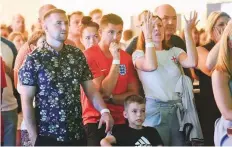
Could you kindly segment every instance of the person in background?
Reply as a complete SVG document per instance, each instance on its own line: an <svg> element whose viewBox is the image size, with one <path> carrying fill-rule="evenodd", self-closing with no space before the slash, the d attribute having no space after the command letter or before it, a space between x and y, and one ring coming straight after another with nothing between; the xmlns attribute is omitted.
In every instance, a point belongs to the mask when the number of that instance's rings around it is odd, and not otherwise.
<svg viewBox="0 0 232 147"><path fill-rule="evenodd" d="M222 32L223 32L227 24L230 19L230 16L226 13L225 12L213 11L208 17L205 30L206 32L206 37L207 39L204 46L201 46L197 47L198 55L198 64L197 69L199 69L198 73L199 81L200 93L201 105L202 106L198 107L199 113L199 117L202 128L202 130L204 138L204 145L211 146L215 145L214 144L213 139L214 123L216 119L220 117L220 112L217 106L214 98L212 86L211 75L212 71L207 68L207 57L209 53L215 45L220 40ZM204 106L208 106L207 108ZM217 59L217 56L216 58L213 59ZM217 54L218 56L218 51Z"/></svg>
<svg viewBox="0 0 232 147"><path fill-rule="evenodd" d="M126 98L124 102L124 110L123 114L128 123L122 126L112 130L112 132L106 136L106 137L101 140L101 146L110 146L113 144L119 146L160 146L164 145L159 134L155 128L151 127L144 127L143 124L144 121L146 116L145 115L145 106L146 100L142 97L135 95L131 95Z"/></svg>
<svg viewBox="0 0 232 147"><path fill-rule="evenodd" d="M1 95L0 99L2 103L2 96L3 90L6 86L7 87L6 79L5 72L5 64L3 60L2 61L2 56L0 56L0 60L1 66L0 64L1 68ZM1 117L1 135L0 133L1 141L1 146L3 146L4 138L4 127L3 123L4 125L2 114Z"/></svg>
<svg viewBox="0 0 232 147"><path fill-rule="evenodd" d="M19 32L13 32L9 35L8 40L9 40L13 42L17 50L18 51L19 51L21 47L22 47L25 42L25 40L23 34Z"/></svg>
<svg viewBox="0 0 232 147"><path fill-rule="evenodd" d="M24 17L20 14L17 14L13 16L12 22L10 28L11 26L12 32L21 32L23 35L25 40L27 40L28 36L28 32L26 30L25 21Z"/></svg>
<svg viewBox="0 0 232 147"><path fill-rule="evenodd" d="M5 63L5 70L6 74L5 74L7 85L7 87L3 88L3 90L1 102L1 114L3 119L4 133L4 141L3 146L15 146L16 144L16 139L17 123L18 119L17 112L18 104L16 99L14 95L13 88L13 68L16 55L17 54L17 50L12 42L9 41L2 37L1 38L1 52L2 58Z"/></svg>
<svg viewBox="0 0 232 147"><path fill-rule="evenodd" d="M99 31L98 33L99 29L99 25L97 23L93 22L91 17L87 16L84 16L81 21L81 26L80 33L81 35L80 40L83 45L84 45L85 49L85 50L95 45L97 45L100 40Z"/></svg>
<svg viewBox="0 0 232 147"><path fill-rule="evenodd" d="M30 48L30 46L27 41L19 51L17 55L15 60L14 71L14 80L15 78L14 83L15 87L17 87L18 77L18 72L25 59L25 58L28 54L32 52L32 48ZM39 10L39 16L38 21L40 24L42 28L43 22L43 17L46 12L52 9L53 9L57 8L53 5L49 4L44 4L46 5L41 6ZM38 36L40 34L39 32Z"/></svg>
<svg viewBox="0 0 232 147"><path fill-rule="evenodd" d="M184 138L183 134L179 130L180 128L179 117L177 114L177 110L181 111L181 106L182 104L181 97L175 90L180 79L181 75L181 70L179 66L190 68L197 66L197 53L195 44L192 38L192 31L195 26L197 16L196 12L190 14L190 19L186 20L185 31L186 44L187 48L187 54L184 50L177 47L170 46L164 41L165 35L165 29L162 20L159 16L154 16L149 12L143 17L143 24L141 27L141 32L138 40L137 49L132 55L134 65L136 69L144 90L146 99L146 118L143 125L146 126L155 127L159 133L163 141L165 146L169 146L178 145L176 146L184 145Z"/></svg>
<svg viewBox="0 0 232 147"><path fill-rule="evenodd" d="M218 59L216 65L214 72L213 70L212 78L212 82L214 97L221 114L221 118L216 121L215 124L214 138L214 142L216 146L231 146L232 144L232 136L231 138L232 132L232 80L232 21L230 21L224 31L221 38L220 42Z"/></svg>
<svg viewBox="0 0 232 147"><path fill-rule="evenodd" d="M125 123L125 119L123 116L123 103L126 97L133 95L138 93L138 86L132 61L131 56L121 49L120 48L117 39L121 37L123 28L123 21L119 15L113 14L107 14L102 17L100 24L99 35L100 33L101 38L100 42L96 45L84 51L84 54L87 60L89 66L94 77L93 81L96 87L101 93L108 108L109 108L112 115L115 123L114 127L117 127ZM98 129L99 121L101 115L93 106L87 96L84 95L84 91L82 91L82 97L81 99L83 111L82 112L83 122L85 126L85 130L87 135L87 146L99 146L101 139L105 137L106 133L104 130L105 125L100 129Z"/></svg>
<svg viewBox="0 0 232 147"><path fill-rule="evenodd" d="M97 8L98 9L93 9L93 10L89 12L89 16L91 17L93 22L98 23L96 24L100 25L101 17L102 19L103 14L102 10Z"/></svg>
<svg viewBox="0 0 232 147"><path fill-rule="evenodd" d="M81 33L80 32L81 25L80 24L81 20L83 17L83 12L79 11L76 11L74 12L69 15L68 14L69 24L69 28L68 39L66 39L74 43L74 46L82 50L83 52L84 48L84 47L80 40Z"/></svg>
<svg viewBox="0 0 232 147"><path fill-rule="evenodd" d="M18 53L22 59L20 60L24 61L26 58L28 54L29 54L37 48L35 47L38 47L43 44L43 42L45 39L45 32L42 30L38 30L40 31L35 31L30 37L27 42L28 42L29 48L31 50L28 50L25 48ZM22 122L20 124L20 134L21 146L33 146L32 142L30 141L29 134L28 134L24 120L22 118ZM19 93L20 95L20 89L18 84L17 86L18 80L18 75L16 79L15 86L16 86ZM14 70L15 74L19 75L18 74L18 69L17 71L15 66ZM21 64L17 64L20 68L23 63L21 61ZM19 113L21 119L23 116L23 114L21 113Z"/></svg>
<svg viewBox="0 0 232 147"><path fill-rule="evenodd" d="M39 22L35 22L37 23L32 24L31 28L31 32L34 33L35 31L42 30L42 27L40 23Z"/></svg>
<svg viewBox="0 0 232 147"><path fill-rule="evenodd" d="M134 38L130 43L125 50L128 54L132 55L132 54L136 49L137 42L138 40L138 36L134 37ZM146 10L143 10L138 16L138 25L136 26L140 27L143 23L143 19L144 15L148 13L150 11Z"/></svg>
<svg viewBox="0 0 232 147"><path fill-rule="evenodd" d="M201 46L205 45L206 39L206 35L204 27L203 29L202 27L199 31L199 45Z"/></svg>
<svg viewBox="0 0 232 147"><path fill-rule="evenodd" d="M0 29L0 33L1 35L0 36L6 38L8 38L9 32L7 27L6 24L1 24L0 27L1 31Z"/></svg>
<svg viewBox="0 0 232 147"><path fill-rule="evenodd" d="M133 31L130 29L126 30L123 32L123 39L122 44L123 42L126 46L127 47L129 45L133 38Z"/></svg>

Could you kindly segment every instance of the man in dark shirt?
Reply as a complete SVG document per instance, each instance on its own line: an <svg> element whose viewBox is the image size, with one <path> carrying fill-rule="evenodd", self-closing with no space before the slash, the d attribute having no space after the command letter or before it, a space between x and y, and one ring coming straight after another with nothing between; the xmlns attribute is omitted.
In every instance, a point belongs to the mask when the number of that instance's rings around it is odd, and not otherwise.
<svg viewBox="0 0 232 147"><path fill-rule="evenodd" d="M80 98L80 83L86 94L97 110L101 112L101 118L99 124L106 123L106 132L110 131L113 124L113 120L108 109L106 109L106 105L100 95L96 90L92 80L92 75L87 63L84 55L81 50L72 46L63 44L67 38L68 32L68 19L64 11L60 9L53 9L44 14L44 28L46 35L46 40L42 46L34 50L27 58L19 73L20 87L24 119L28 130L31 141L37 146L49 145L56 146L85 145L86 143L82 121L82 114ZM32 102L35 96L35 110L34 112Z"/></svg>
<svg viewBox="0 0 232 147"><path fill-rule="evenodd" d="M177 21L177 17L175 9L170 5L166 4L165 4L158 6L155 10L155 14L159 16L162 20L163 26L164 24L165 34L165 39L169 42L170 46L178 47L186 51L186 47L185 43L179 36L175 35L174 35L176 31ZM132 54L136 48L138 37L135 37L132 41L128 46L126 49L126 52L130 54ZM141 20L144 20L140 18L142 17L145 11L145 13L148 11L144 10L139 16L138 18L139 22Z"/></svg>

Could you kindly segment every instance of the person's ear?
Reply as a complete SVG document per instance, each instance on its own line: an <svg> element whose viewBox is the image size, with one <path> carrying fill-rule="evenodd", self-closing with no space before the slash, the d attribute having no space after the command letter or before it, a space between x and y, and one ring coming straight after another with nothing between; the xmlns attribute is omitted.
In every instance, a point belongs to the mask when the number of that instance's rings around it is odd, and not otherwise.
<svg viewBox="0 0 232 147"><path fill-rule="evenodd" d="M100 37L101 39L102 33L102 29L100 27L98 31Z"/></svg>
<svg viewBox="0 0 232 147"><path fill-rule="evenodd" d="M47 20L46 20L42 22L42 27L45 32L49 31L48 30L47 24Z"/></svg>
<svg viewBox="0 0 232 147"><path fill-rule="evenodd" d="M127 113L126 111L123 111L123 114L125 118L128 118Z"/></svg>

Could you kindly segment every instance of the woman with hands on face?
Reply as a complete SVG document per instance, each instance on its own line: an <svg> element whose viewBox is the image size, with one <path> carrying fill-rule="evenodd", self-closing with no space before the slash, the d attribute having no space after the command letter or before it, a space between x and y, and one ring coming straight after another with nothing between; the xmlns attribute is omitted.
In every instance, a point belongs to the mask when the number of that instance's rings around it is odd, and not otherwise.
<svg viewBox="0 0 232 147"><path fill-rule="evenodd" d="M227 13L215 11L210 14L206 23L206 34L207 38L205 46L201 46L197 47L198 55L199 55L198 60L198 65L197 67L199 70L198 74L199 80L200 96L199 107L198 107L200 119L201 124L204 138L204 145L211 146L215 145L214 144L213 139L214 127L214 123L221 115L219 109L218 109L215 101L212 87L211 74L217 61L217 57L219 52L219 41L224 30L227 24L230 19L230 17ZM204 106L208 106L207 108Z"/></svg>
<svg viewBox="0 0 232 147"><path fill-rule="evenodd" d="M178 105L181 104L181 98L175 91L177 83L181 76L181 72L178 66L180 65L187 68L194 67L197 65L198 57L196 49L192 36L192 29L196 26L197 12L192 12L189 19L185 19L186 23L185 30L185 34L187 50L187 53L181 49L176 47L172 47L165 41L164 36L164 27L161 20L158 16L153 16L151 12L150 12L145 15L143 22L141 26L141 32L138 41L137 45L137 49L132 56L134 65L136 69L143 87L145 93L146 101L146 117L144 125L147 126L155 127L158 131L165 145L184 145L184 141L183 134L179 130L180 126L178 120L177 113Z"/></svg>

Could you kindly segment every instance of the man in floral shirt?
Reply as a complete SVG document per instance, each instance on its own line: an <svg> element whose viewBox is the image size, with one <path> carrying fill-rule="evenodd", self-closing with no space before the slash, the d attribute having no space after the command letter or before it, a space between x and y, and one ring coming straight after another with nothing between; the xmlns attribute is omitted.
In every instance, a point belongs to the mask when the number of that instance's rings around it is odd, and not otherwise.
<svg viewBox="0 0 232 147"><path fill-rule="evenodd" d="M27 58L19 73L19 78L21 85L20 87L24 117L31 140L38 146L46 145L58 146L62 145L66 146L73 145L85 145L85 135L82 122L82 114L80 98L80 84L81 84L86 94L97 110L102 113L100 123L105 122L107 126L106 131L110 131L113 124L113 120L106 106L99 93L95 90L95 86L92 82L92 76L85 58L81 50L72 46L64 44L64 40L66 40L68 32L68 20L64 10L58 9L53 9L44 14L44 28L46 35L46 41L43 45L32 52ZM33 110L32 101L35 96L35 111Z"/></svg>

